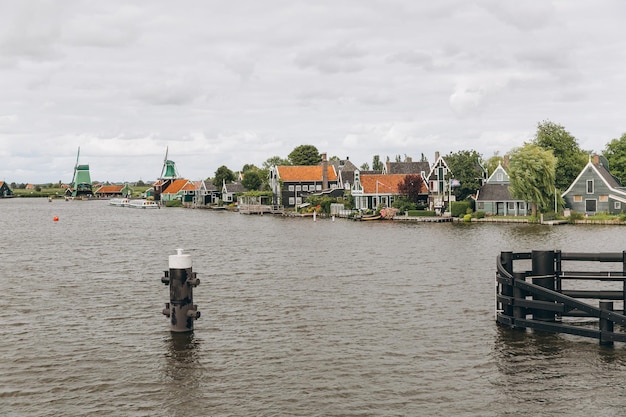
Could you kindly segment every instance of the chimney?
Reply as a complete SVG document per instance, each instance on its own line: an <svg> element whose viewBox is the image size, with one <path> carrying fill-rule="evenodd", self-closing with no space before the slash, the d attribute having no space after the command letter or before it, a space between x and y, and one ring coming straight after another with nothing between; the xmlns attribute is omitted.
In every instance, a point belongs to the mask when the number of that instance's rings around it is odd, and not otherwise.
<svg viewBox="0 0 626 417"><path fill-rule="evenodd" d="M599 156L596 154L594 154L593 157L593 164L595 165L599 165L600 163Z"/></svg>
<svg viewBox="0 0 626 417"><path fill-rule="evenodd" d="M440 155L439 151L436 151L435 154L435 162L439 159Z"/></svg>
<svg viewBox="0 0 626 417"><path fill-rule="evenodd" d="M509 164L509 155L504 155L502 165L504 169L507 169Z"/></svg>
<svg viewBox="0 0 626 417"><path fill-rule="evenodd" d="M322 160L322 189L325 190L329 188L328 183L328 165L326 152L321 154Z"/></svg>
<svg viewBox="0 0 626 417"><path fill-rule="evenodd" d="M408 155L405 159L405 162L410 163L414 162L412 161L412 157L408 157Z"/></svg>

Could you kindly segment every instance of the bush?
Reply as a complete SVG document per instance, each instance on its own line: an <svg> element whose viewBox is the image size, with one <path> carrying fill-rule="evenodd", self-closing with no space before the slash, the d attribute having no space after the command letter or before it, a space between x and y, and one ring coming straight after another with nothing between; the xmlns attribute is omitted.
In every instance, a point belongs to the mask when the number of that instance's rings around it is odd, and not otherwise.
<svg viewBox="0 0 626 417"><path fill-rule="evenodd" d="M451 216L454 217L460 217L465 214L466 214L468 209L470 209L470 203L467 201L455 201L450 203L450 208Z"/></svg>
<svg viewBox="0 0 626 417"><path fill-rule="evenodd" d="M471 222L472 215L470 214L465 214L463 217L464 222Z"/></svg>
<svg viewBox="0 0 626 417"><path fill-rule="evenodd" d="M571 211L567 221L570 223L575 223L576 220L580 220L584 219L584 214L579 212L573 211Z"/></svg>
<svg viewBox="0 0 626 417"><path fill-rule="evenodd" d="M478 211L474 213L474 217L478 219L481 219L485 217L485 212L479 211Z"/></svg>
<svg viewBox="0 0 626 417"><path fill-rule="evenodd" d="M412 217L432 217L436 216L436 215L435 211L421 210L410 210L408 211L407 212L407 216Z"/></svg>
<svg viewBox="0 0 626 417"><path fill-rule="evenodd" d="M168 201L165 203L165 207L182 207L182 203L180 200L176 199Z"/></svg>

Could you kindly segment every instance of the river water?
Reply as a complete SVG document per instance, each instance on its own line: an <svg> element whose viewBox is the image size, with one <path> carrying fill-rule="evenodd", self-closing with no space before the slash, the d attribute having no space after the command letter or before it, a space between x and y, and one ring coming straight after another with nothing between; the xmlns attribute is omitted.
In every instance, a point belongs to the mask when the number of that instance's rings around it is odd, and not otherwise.
<svg viewBox="0 0 626 417"><path fill-rule="evenodd" d="M305 416L619 416L626 410L626 350L624 344L601 348L597 341L574 336L510 331L494 322L494 280L496 257L500 251L560 250L574 252L620 252L626 248L626 235L619 226L542 226L522 224L400 223L241 215L236 213L186 209L139 210L109 206L106 201L72 202L18 199L0 200L1 288L4 303L0 313L0 416ZM190 254L201 284L194 290L194 300L202 314L192 334L170 334L168 319L160 313L170 294L160 279L177 247Z"/></svg>

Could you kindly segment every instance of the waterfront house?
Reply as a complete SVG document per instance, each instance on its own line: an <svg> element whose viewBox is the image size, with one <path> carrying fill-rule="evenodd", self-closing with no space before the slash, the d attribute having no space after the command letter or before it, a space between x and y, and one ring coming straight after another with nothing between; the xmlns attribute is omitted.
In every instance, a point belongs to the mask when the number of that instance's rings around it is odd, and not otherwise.
<svg viewBox="0 0 626 417"><path fill-rule="evenodd" d="M5 181L0 181L0 198L4 198L11 197L13 196L13 192Z"/></svg>
<svg viewBox="0 0 626 417"><path fill-rule="evenodd" d="M306 197L312 194L324 192L331 190L339 190L343 191L337 172L332 164L328 164L325 154L322 154L322 164L309 166L273 166L270 170L270 185L273 195L274 205L282 205L286 207L294 207L303 203Z"/></svg>
<svg viewBox="0 0 626 417"><path fill-rule="evenodd" d="M387 161L383 169L383 174L419 174L422 178L426 178L429 173L431 169L429 164L427 161L413 162L411 157L407 157L404 162L393 162Z"/></svg>
<svg viewBox="0 0 626 417"><path fill-rule="evenodd" d="M603 156L595 155L588 160L589 161L566 191L562 195L566 203L566 207L578 212L593 215L597 213L603 213L616 214L624 212L626 208L626 188L623 187L617 178L610 174L608 162Z"/></svg>
<svg viewBox="0 0 626 417"><path fill-rule="evenodd" d="M400 186L405 180L408 174L391 174L361 173L358 169L355 173L355 180L351 190L356 209L363 210L376 210L379 206L386 207L391 207L394 201L401 197ZM421 180L420 184L415 185L419 190L419 195L423 196L422 201L425 203L428 197L428 187L420 175Z"/></svg>
<svg viewBox="0 0 626 417"><path fill-rule="evenodd" d="M476 205L475 209L488 215L501 216L527 216L529 207L527 202L513 198L509 190L510 182L510 178L502 164L499 163L498 167L494 171L486 181L486 182L478 191L475 198Z"/></svg>
<svg viewBox="0 0 626 417"><path fill-rule="evenodd" d="M107 185L102 185L95 190L94 195L99 198L125 197L127 198L131 197L132 192L132 188L126 183L122 185L117 184Z"/></svg>
<svg viewBox="0 0 626 417"><path fill-rule="evenodd" d="M359 169L347 158L343 160L338 159L330 162L334 167L338 177L338 182L339 186L345 190L350 190L354 182L354 172Z"/></svg>
<svg viewBox="0 0 626 417"><path fill-rule="evenodd" d="M161 191L160 196L160 201L164 203L168 201L179 199L182 203L184 191L183 193L183 188L188 184L189 180L185 179L180 178L169 181L167 187Z"/></svg>
<svg viewBox="0 0 626 417"><path fill-rule="evenodd" d="M447 210L451 201L455 201L455 196L451 193L453 175L448 166L444 158L437 151L435 154L435 161L431 167L429 173L426 178L428 184L429 194L429 206L431 210L434 210L440 214Z"/></svg>
<svg viewBox="0 0 626 417"><path fill-rule="evenodd" d="M238 183L227 183L223 180L222 191L222 201L228 204L233 203L237 201L237 196L244 193L248 191L242 184Z"/></svg>

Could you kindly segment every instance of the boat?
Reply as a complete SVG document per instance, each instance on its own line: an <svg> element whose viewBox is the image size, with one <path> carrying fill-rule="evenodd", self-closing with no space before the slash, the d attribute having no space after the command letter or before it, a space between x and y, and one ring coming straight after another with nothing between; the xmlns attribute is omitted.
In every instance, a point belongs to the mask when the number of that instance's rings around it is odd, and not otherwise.
<svg viewBox="0 0 626 417"><path fill-rule="evenodd" d="M372 214L370 215L362 215L356 216L355 215L354 220L359 221L366 221L379 220L383 217L380 214L376 215Z"/></svg>
<svg viewBox="0 0 626 417"><path fill-rule="evenodd" d="M127 198L114 198L109 201L110 206L111 205L121 207L125 207L129 205L130 200Z"/></svg>
<svg viewBox="0 0 626 417"><path fill-rule="evenodd" d="M157 209L161 207L153 200L137 199L139 200L130 200L129 203L127 207L145 209Z"/></svg>

